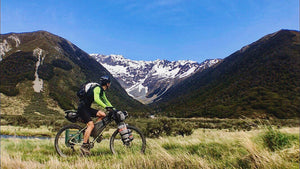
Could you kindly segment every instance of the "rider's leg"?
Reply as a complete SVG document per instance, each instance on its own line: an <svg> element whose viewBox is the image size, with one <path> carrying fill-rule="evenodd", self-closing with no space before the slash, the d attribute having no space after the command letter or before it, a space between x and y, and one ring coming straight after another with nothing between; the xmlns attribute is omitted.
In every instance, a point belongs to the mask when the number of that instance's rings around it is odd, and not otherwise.
<svg viewBox="0 0 300 169"><path fill-rule="evenodd" d="M102 120L106 115L103 111L99 110L96 115L98 117L97 122Z"/></svg>
<svg viewBox="0 0 300 169"><path fill-rule="evenodd" d="M87 143L91 133L94 128L94 122L93 121L89 121L87 124L87 129L85 130L83 143Z"/></svg>
<svg viewBox="0 0 300 169"><path fill-rule="evenodd" d="M88 122L87 125L87 129L85 130L83 143L80 149L84 156L85 155L90 155L90 146L88 142L88 140L90 136L92 129L93 131L94 125L94 124L92 120Z"/></svg>

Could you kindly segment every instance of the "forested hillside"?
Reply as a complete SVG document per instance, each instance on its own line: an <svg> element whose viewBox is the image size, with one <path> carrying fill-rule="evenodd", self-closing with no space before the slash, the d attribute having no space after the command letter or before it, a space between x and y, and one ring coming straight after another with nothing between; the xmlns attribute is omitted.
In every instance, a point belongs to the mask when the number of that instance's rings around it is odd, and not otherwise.
<svg viewBox="0 0 300 169"><path fill-rule="evenodd" d="M226 58L218 65L203 72L199 72L168 91L158 103L152 105L157 108L158 112L164 112L170 116L183 117L239 117L243 116L264 118L268 117L287 118L300 116L300 31L281 30L272 34L266 36L234 53Z"/></svg>
<svg viewBox="0 0 300 169"><path fill-rule="evenodd" d="M77 108L78 100L76 93L82 83L89 81L99 82L101 75L108 75L112 77L112 83L111 87L107 93L109 99L116 108L137 112L147 112L148 108L142 104L130 97L120 85L103 66L96 61L85 52L78 47L62 37L57 36L45 31L38 31L29 33L13 33L1 35L1 39L0 46L1 46L0 77L1 82L0 86L0 90L3 95L1 105L1 114L14 114L41 115L58 114L57 109L73 109Z"/></svg>

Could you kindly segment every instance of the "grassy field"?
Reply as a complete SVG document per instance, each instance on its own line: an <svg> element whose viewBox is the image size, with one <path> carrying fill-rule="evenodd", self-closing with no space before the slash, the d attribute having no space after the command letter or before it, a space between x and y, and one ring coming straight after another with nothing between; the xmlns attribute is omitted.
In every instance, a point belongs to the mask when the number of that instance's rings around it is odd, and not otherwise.
<svg viewBox="0 0 300 169"><path fill-rule="evenodd" d="M249 131L234 131L210 129L196 129L192 135L183 137L181 136L167 136L154 139L147 138L147 145L146 154L130 154L112 155L109 149L109 144L108 140L104 140L100 144L96 144L92 151L91 157L77 157L63 158L59 157L55 151L53 143L53 139L44 140L36 139L18 139L14 138L6 139L1 139L1 169L26 168L152 168L249 168L299 168L299 127L285 127L278 130L263 126L258 129ZM51 129L41 128L33 130L28 129L28 133L42 133L49 132L48 135L52 136ZM16 127L1 126L1 134L4 131L27 131Z"/></svg>
<svg viewBox="0 0 300 169"><path fill-rule="evenodd" d="M13 135L20 136L27 136L44 137L55 137L56 133L56 132L53 131L51 127L43 126L38 127L40 128L30 128L26 127L16 126L3 125L2 127L1 125L1 134L4 135L10 135L15 136Z"/></svg>

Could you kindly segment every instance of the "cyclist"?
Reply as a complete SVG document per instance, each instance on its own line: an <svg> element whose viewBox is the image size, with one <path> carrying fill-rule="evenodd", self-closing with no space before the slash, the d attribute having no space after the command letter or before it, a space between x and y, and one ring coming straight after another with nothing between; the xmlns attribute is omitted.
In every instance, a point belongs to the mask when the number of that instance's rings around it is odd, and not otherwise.
<svg viewBox="0 0 300 169"><path fill-rule="evenodd" d="M84 155L89 155L90 153L90 147L88 141L92 131L94 128L94 123L91 118L92 117L98 117L97 121L101 120L106 116L105 112L91 108L91 103L95 102L102 107L106 109L109 109L113 107L110 102L106 99L105 91L110 87L111 81L109 76L102 76L100 79L100 85L96 85L90 88L87 92L85 97L81 99L78 108L79 115L87 125L87 128L84 134L84 137L83 144L80 149Z"/></svg>

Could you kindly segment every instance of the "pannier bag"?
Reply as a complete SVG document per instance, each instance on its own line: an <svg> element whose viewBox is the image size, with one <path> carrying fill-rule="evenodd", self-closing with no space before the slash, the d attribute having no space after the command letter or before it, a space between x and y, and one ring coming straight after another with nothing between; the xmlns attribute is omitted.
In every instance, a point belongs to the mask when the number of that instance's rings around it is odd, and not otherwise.
<svg viewBox="0 0 300 169"><path fill-rule="evenodd" d="M74 110L68 110L64 112L66 113L65 118L71 122L74 123L78 120L79 116L78 112Z"/></svg>
<svg viewBox="0 0 300 169"><path fill-rule="evenodd" d="M119 122L118 129L118 130L121 136L123 142L126 144L133 140L133 136L131 130L129 129L127 129L127 125L123 122L121 122L120 124Z"/></svg>

